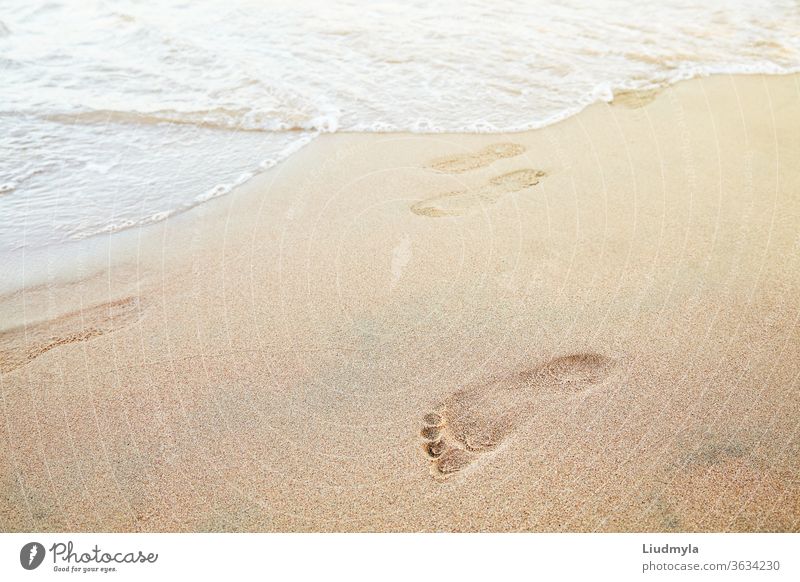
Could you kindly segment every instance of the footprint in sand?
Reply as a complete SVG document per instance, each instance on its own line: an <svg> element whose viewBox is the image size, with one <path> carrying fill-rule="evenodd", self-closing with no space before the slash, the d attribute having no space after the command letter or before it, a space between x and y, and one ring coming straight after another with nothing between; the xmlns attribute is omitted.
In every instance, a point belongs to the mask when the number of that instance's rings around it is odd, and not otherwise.
<svg viewBox="0 0 800 582"><path fill-rule="evenodd" d="M612 105L621 105L631 109L638 109L643 107L655 100L659 92L659 89L651 89L647 90L622 90L615 93L613 98Z"/></svg>
<svg viewBox="0 0 800 582"><path fill-rule="evenodd" d="M474 153L449 156L437 159L432 161L425 166L437 172L456 174L480 168L485 167L500 159L514 157L520 155L526 151L525 147L521 145L512 143L494 143Z"/></svg>
<svg viewBox="0 0 800 582"><path fill-rule="evenodd" d="M52 349L67 344L85 341L123 328L137 321L142 313L142 308L138 297L133 296L80 310L46 321L13 329L0 333L0 372L8 372L25 365L37 357Z"/></svg>
<svg viewBox="0 0 800 582"><path fill-rule="evenodd" d="M431 474L438 480L446 479L464 469L497 447L531 417L538 396L545 394L575 394L603 383L618 366L614 359L595 353L577 353L555 358L535 368L516 373L500 379L456 391L434 410L424 415L421 435L431 466Z"/></svg>
<svg viewBox="0 0 800 582"><path fill-rule="evenodd" d="M495 203L501 196L535 186L546 173L540 170L524 169L501 175L491 179L487 184L475 188L441 194L416 203L411 206L411 211L416 215L431 217L454 216L462 215L483 205Z"/></svg>

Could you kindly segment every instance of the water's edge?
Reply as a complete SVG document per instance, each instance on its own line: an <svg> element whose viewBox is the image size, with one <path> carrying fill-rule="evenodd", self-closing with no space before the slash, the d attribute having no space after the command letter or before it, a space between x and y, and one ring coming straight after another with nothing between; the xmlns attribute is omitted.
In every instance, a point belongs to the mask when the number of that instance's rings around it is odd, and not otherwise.
<svg viewBox="0 0 800 582"><path fill-rule="evenodd" d="M290 148L280 160L271 160L260 165L257 171L247 174L247 178L225 187L216 189L212 195L200 197L192 204L174 211L165 216L116 229L98 233L88 237L35 249L25 249L9 252L0 252L0 298L13 294L23 288L80 281L102 272L112 265L141 259L143 253L142 248L152 241L155 234L153 229L160 224L167 226L176 220L183 219L191 222L192 213L206 207L207 202L218 201L225 196L247 187L253 180L276 168L315 141L324 132L317 132L311 138L298 140L298 146ZM344 130L325 132L332 135L339 134L436 135L473 134L505 136L510 134L534 131L563 122L581 113L590 106L613 101L614 94L632 89L620 88L615 91L606 93L566 114L528 128L502 132L475 131L465 132L352 131ZM663 89L682 82L712 76L711 74L698 74L687 79L676 80L668 85L662 84L650 88ZM752 73L748 71L737 75L757 75L783 76L800 73L800 67L797 71L774 73ZM632 91L648 91L638 87Z"/></svg>

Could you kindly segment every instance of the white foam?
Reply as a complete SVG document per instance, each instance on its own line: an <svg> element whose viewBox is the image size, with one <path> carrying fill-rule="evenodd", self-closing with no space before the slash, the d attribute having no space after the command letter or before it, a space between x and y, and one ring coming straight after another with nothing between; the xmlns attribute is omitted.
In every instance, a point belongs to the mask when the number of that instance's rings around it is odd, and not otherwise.
<svg viewBox="0 0 800 582"><path fill-rule="evenodd" d="M609 101L618 89L646 89L709 74L763 73L778 74L800 71L800 7L791 0L665 0L655 3L621 0L575 4L556 0L516 1L410 0L400 9L388 3L364 4L355 0L257 3L246 0L171 0L145 5L134 0L116 0L113 5L52 0L45 9L25 0L6 0L0 31L0 64L5 78L0 90L0 215L14 218L0 222L0 249L33 248L149 224L230 192L259 172L272 168L322 133L341 131L378 132L509 132L530 130L559 121L598 101Z"/></svg>

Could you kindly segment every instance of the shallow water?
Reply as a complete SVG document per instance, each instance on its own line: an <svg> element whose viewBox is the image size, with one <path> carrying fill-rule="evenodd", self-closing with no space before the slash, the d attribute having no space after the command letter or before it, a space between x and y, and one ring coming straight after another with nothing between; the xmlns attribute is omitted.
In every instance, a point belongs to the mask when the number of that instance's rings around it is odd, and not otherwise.
<svg viewBox="0 0 800 582"><path fill-rule="evenodd" d="M276 164L322 131L513 131L541 126L563 118L624 88L646 88L703 74L746 72L785 73L800 70L800 4L794 1L703 2L668 0L647 5L633 0L579 3L542 1L456 2L266 2L253 0L67 1L5 0L0 15L0 252L29 250L158 221L227 191L262 169Z"/></svg>

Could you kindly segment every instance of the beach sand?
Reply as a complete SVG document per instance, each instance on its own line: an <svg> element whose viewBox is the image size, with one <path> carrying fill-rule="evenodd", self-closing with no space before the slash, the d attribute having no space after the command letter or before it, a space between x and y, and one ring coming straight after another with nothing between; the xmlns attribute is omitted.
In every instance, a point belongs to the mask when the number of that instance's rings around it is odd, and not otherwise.
<svg viewBox="0 0 800 582"><path fill-rule="evenodd" d="M625 94L541 130L508 135L328 134L234 192L134 235L109 239L105 264L79 280L54 282L7 295L0 302L0 388L3 414L0 435L0 531L799 531L800 512L800 76L719 76L683 82L657 92Z"/></svg>

